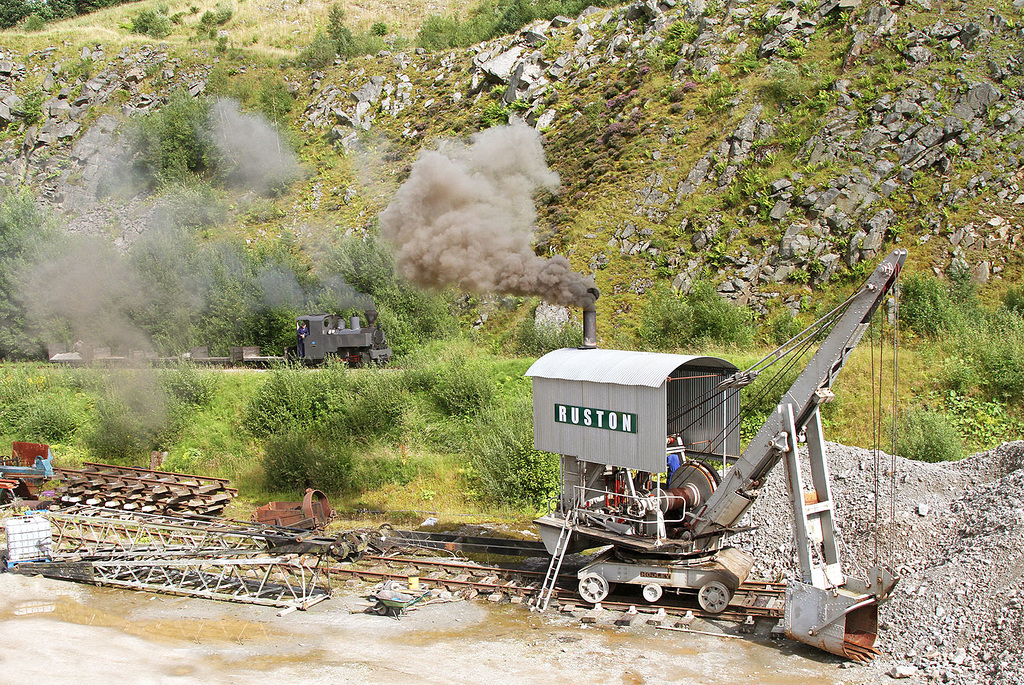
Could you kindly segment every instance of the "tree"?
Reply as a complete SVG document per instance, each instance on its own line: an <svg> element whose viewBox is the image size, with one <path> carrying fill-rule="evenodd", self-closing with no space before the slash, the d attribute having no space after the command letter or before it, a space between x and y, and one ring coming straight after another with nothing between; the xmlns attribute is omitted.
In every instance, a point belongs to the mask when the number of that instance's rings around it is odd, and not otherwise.
<svg viewBox="0 0 1024 685"><path fill-rule="evenodd" d="M0 358L21 358L38 356L42 350L38 337L32 333L27 321L23 280L33 278L31 266L38 252L38 246L47 241L52 230L46 216L36 207L34 199L28 192L16 192L0 188Z"/></svg>

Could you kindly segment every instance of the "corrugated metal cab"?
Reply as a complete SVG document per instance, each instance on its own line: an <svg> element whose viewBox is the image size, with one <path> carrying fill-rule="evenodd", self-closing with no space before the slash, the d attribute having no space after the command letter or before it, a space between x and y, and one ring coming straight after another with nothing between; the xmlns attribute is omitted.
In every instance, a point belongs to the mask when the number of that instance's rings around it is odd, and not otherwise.
<svg viewBox="0 0 1024 685"><path fill-rule="evenodd" d="M739 389L717 389L722 380L736 372L738 367L718 357L597 349L564 348L540 357L525 374L533 379L534 442L537 449L573 457L586 462L618 466L653 473L666 472L666 436L681 434L688 458L708 456L721 461L723 453L732 457L739 454Z"/></svg>

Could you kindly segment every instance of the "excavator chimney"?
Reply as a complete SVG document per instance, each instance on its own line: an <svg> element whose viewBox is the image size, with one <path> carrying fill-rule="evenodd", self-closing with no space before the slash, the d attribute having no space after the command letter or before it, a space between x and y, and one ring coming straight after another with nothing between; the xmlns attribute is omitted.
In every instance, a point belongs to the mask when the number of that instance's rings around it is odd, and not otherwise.
<svg viewBox="0 0 1024 685"><path fill-rule="evenodd" d="M596 288L589 288L587 292L593 295L593 301L583 307L583 341L582 348L587 349L595 349L598 345L597 340L596 301L599 297L600 293Z"/></svg>

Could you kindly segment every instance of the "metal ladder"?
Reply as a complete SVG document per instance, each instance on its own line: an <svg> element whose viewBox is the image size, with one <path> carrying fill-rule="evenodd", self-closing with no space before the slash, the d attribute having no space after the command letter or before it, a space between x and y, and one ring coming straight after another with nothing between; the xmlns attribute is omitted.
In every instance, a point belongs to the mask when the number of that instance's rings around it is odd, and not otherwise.
<svg viewBox="0 0 1024 685"><path fill-rule="evenodd" d="M540 592L533 609L543 612L548 608L571 537L573 525L575 521L575 510L570 509L566 514L555 549L553 553Z"/></svg>

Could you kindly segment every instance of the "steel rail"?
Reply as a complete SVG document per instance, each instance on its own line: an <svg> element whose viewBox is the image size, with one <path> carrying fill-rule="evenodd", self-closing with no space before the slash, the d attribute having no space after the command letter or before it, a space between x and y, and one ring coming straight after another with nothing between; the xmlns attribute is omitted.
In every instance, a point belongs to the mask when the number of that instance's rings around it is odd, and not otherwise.
<svg viewBox="0 0 1024 685"><path fill-rule="evenodd" d="M434 587L472 588L480 592L503 592L512 596L529 597L540 591L539 582L515 582L514 576L523 576L536 580L543 576L542 572L443 561L427 560L404 557L364 557L360 563L343 566L332 565L325 570L329 574L375 581L394 580L408 583L413 576L421 584ZM726 610L716 614L705 611L688 594L666 595L661 601L654 603L627 601L615 598L600 602L603 607L627 610L632 606L644 611L656 611L663 608L668 615L684 615L689 612L698 617L743 621L748 617L777 619L782 617L785 598L785 584L762 581L752 581L741 584ZM561 574L554 596L563 603L574 603L576 576L572 574ZM466 576L477 576L492 580L473 580L468 577L454 577L423 574L419 570L428 568L462 572ZM389 563L402 565L413 569L392 570L381 567ZM374 567L365 568L367 561L377 562Z"/></svg>

